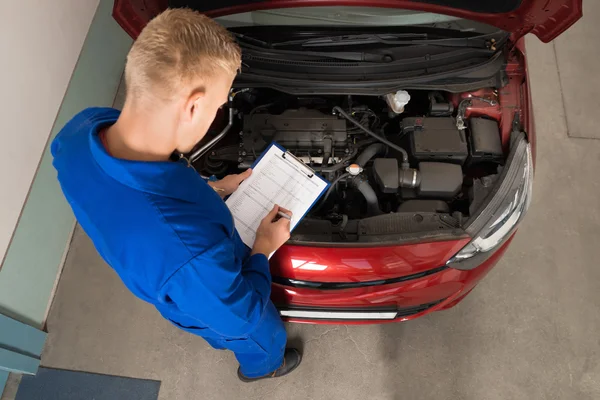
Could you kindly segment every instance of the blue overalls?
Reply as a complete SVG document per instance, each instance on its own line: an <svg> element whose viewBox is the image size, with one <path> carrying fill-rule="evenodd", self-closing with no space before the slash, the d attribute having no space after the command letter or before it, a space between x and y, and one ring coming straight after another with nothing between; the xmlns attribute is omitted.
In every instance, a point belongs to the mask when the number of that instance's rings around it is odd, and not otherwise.
<svg viewBox="0 0 600 400"><path fill-rule="evenodd" d="M246 377L258 377L269 373L281 366L287 338L283 324L270 298L271 279L267 257L261 254L252 256L236 232L231 213L216 192L185 162L142 162L117 159L108 154L98 135L101 128L111 125L118 119L119 111L108 108L89 108L76 115L59 133L51 147L54 163L62 189L77 219L103 258L118 274L126 286L138 297L154 305L163 316L181 329L203 337L213 348L233 350Z"/></svg>

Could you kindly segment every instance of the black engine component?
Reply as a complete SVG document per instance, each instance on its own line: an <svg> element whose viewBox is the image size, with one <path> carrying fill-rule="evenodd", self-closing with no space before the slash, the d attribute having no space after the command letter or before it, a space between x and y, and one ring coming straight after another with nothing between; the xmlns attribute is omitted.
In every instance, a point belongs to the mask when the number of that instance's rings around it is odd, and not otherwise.
<svg viewBox="0 0 600 400"><path fill-rule="evenodd" d="M375 178L383 193L396 193L399 188L413 188L418 187L420 180L420 175L418 170L410 168L398 169L398 160L393 158L379 158L374 160L373 169Z"/></svg>
<svg viewBox="0 0 600 400"><path fill-rule="evenodd" d="M374 176L377 183L383 193L396 193L399 187L398 168L398 160L391 158L378 158L374 160L373 169Z"/></svg>
<svg viewBox="0 0 600 400"><path fill-rule="evenodd" d="M443 213L450 213L450 208L447 202L440 200L426 199L428 200L418 199L414 199L403 202L398 208L397 212L420 212Z"/></svg>
<svg viewBox="0 0 600 400"><path fill-rule="evenodd" d="M448 163L426 162L419 163L419 169L399 169L397 159L389 158L379 158L374 160L373 169L373 173L382 193L393 193L397 192L399 188L417 188L417 192L420 196L427 197L435 197L449 199L455 196L460 191L463 181L462 167L458 165Z"/></svg>
<svg viewBox="0 0 600 400"><path fill-rule="evenodd" d="M334 116L324 114L318 110L301 108L286 110L281 115L263 114L250 114L244 116L242 139L242 146L246 154L260 154L271 142L275 141L298 156L321 157L331 155L327 152L341 156L347 153L348 146L347 139L346 122Z"/></svg>
<svg viewBox="0 0 600 400"><path fill-rule="evenodd" d="M449 199L457 195L462 187L463 177L461 166L455 164L432 162L420 162L419 168L421 179L418 191L419 195L425 197L432 197Z"/></svg>
<svg viewBox="0 0 600 400"><path fill-rule="evenodd" d="M464 132L457 129L454 118L448 117L432 118L428 117L411 117L402 119L402 130L404 134L409 134L412 155L419 161L431 161L448 162L462 165L466 160L468 156L468 150Z"/></svg>
<svg viewBox="0 0 600 400"><path fill-rule="evenodd" d="M471 154L469 160L470 165L482 162L487 162L502 163L503 159L503 153L499 128L496 121L482 118L470 118L468 125L470 133L470 138Z"/></svg>
<svg viewBox="0 0 600 400"><path fill-rule="evenodd" d="M428 96L430 101L429 112L430 117L441 117L452 116L454 111L454 107L452 103L448 102L443 95L439 92L430 92Z"/></svg>

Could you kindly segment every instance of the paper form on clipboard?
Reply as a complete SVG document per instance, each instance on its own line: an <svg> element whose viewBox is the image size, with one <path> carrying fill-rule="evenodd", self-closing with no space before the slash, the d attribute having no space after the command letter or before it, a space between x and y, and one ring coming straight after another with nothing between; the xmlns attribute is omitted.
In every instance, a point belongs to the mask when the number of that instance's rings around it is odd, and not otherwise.
<svg viewBox="0 0 600 400"><path fill-rule="evenodd" d="M235 226L242 240L251 249L254 243L257 229L261 221L276 204L293 212L290 226L292 230L316 202L328 187L329 183L319 176L310 168L277 144L273 142L254 164L252 173L227 200L226 204L233 215Z"/></svg>

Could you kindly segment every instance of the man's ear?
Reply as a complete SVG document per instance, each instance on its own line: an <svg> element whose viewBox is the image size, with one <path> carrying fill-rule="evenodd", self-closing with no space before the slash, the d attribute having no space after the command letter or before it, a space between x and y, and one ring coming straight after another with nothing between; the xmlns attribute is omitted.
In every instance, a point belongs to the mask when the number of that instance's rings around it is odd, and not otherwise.
<svg viewBox="0 0 600 400"><path fill-rule="evenodd" d="M188 97L187 102L186 100L184 111L186 120L190 121L193 120L196 115L202 108L201 104L205 99L205 91L204 87L199 87L194 89Z"/></svg>

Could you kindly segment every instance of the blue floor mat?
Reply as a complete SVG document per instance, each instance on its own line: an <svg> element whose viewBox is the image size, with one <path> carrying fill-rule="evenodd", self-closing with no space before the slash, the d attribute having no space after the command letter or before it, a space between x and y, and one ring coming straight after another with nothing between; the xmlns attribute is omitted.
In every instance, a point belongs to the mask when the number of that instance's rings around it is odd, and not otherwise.
<svg viewBox="0 0 600 400"><path fill-rule="evenodd" d="M82 372L47 368L40 367L36 376L23 375L15 400L138 400L157 400L160 386L160 381L131 378Z"/></svg>

